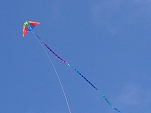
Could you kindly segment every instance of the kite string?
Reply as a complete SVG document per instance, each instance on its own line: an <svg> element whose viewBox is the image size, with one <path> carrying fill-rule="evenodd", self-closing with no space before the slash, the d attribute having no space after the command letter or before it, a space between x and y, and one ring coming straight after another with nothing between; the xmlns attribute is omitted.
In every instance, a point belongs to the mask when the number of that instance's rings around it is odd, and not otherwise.
<svg viewBox="0 0 151 113"><path fill-rule="evenodd" d="M49 59L49 60L51 63L55 72L60 85L65 99L66 103L66 104L68 108L69 113L71 113L70 106L69 105L65 91L61 82L61 80L54 65L49 55L41 43L45 43L37 36L39 35L36 35L32 30L32 32L41 46Z"/></svg>

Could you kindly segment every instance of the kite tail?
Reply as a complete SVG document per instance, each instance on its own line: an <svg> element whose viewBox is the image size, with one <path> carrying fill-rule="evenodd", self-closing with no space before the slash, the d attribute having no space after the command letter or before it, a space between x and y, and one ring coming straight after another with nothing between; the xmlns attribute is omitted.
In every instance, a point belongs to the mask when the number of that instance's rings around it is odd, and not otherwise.
<svg viewBox="0 0 151 113"><path fill-rule="evenodd" d="M111 108L112 108L119 113L123 113L121 112L110 103L110 102L102 92L101 94L101 91L95 86L83 75L75 68L71 67L71 66L68 62L64 60L53 51L44 41L40 39L38 35L36 33L32 32L39 40L40 42L44 44L44 45L50 52L64 63L66 64L79 74L82 78L86 80L97 92L101 95Z"/></svg>
<svg viewBox="0 0 151 113"><path fill-rule="evenodd" d="M120 113L123 113L121 112L110 103L110 102L102 92L101 94L101 91L95 86L83 75L75 68L71 67L74 71L75 71L84 79L98 92L104 99L108 104L109 106L115 110ZM70 64L67 65L70 66Z"/></svg>

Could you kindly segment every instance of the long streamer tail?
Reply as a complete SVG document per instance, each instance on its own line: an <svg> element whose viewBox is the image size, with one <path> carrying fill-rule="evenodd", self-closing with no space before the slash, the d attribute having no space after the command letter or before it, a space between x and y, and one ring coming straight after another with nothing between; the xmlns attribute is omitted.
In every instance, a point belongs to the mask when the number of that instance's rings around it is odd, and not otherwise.
<svg viewBox="0 0 151 113"><path fill-rule="evenodd" d="M56 54L44 41L40 39L38 35L35 33L33 34L39 39L42 44L44 44L45 47L56 57L64 63L68 65L70 67L76 72L88 83L101 95L111 108L112 108L119 113L123 113L122 112L118 110L118 109L113 106L103 93L101 93L101 91L94 85L82 74L75 68L74 68L66 61Z"/></svg>

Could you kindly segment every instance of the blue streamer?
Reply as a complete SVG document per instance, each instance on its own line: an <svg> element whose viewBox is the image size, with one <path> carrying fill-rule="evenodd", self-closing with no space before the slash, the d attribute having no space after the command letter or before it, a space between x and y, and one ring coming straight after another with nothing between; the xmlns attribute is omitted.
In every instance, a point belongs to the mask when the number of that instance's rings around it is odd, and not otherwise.
<svg viewBox="0 0 151 113"><path fill-rule="evenodd" d="M101 94L101 91L95 86L83 75L75 68L72 67L73 70L75 71L84 79L98 92L104 99L108 104L109 106L115 110L120 113L123 113L121 112L110 103L110 102L102 92ZM71 67L71 65L69 64L67 65Z"/></svg>

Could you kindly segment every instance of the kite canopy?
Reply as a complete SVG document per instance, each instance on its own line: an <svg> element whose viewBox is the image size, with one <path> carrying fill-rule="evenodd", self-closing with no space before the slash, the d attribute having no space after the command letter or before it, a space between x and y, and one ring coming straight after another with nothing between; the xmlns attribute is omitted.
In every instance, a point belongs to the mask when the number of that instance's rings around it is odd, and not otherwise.
<svg viewBox="0 0 151 113"><path fill-rule="evenodd" d="M31 21L26 21L25 23L24 21L23 30L23 36L24 36L36 26L41 23L37 22Z"/></svg>

